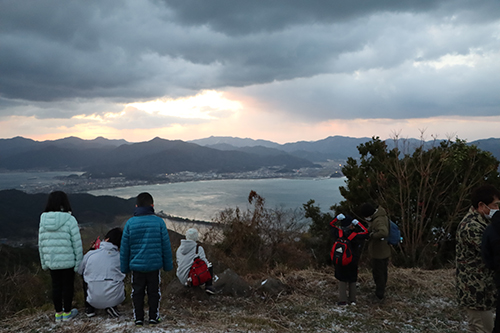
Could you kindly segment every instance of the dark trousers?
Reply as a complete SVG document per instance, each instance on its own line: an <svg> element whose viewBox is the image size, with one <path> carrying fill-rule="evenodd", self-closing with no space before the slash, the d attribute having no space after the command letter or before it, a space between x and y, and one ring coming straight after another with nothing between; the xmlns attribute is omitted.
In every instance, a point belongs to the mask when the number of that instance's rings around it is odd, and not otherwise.
<svg viewBox="0 0 500 333"><path fill-rule="evenodd" d="M493 333L500 333L500 286L497 285L497 298L496 315L494 324L494 328L492 332Z"/></svg>
<svg viewBox="0 0 500 333"><path fill-rule="evenodd" d="M83 291L84 295L85 305L86 310L89 310L90 312L95 311L95 308L87 302L88 290L88 284L83 280L83 276L82 278L83 282Z"/></svg>
<svg viewBox="0 0 500 333"><path fill-rule="evenodd" d="M145 272L132 271L132 299L134 307L134 320L144 320L144 299L146 292L148 296L149 314L149 319L153 319L155 320L159 318L159 308L161 296L160 287L160 270Z"/></svg>
<svg viewBox="0 0 500 333"><path fill-rule="evenodd" d="M54 306L56 312L70 312L72 308L72 304L74 292L74 268L68 268L70 269L54 270L50 270L51 277L52 283L52 297Z"/></svg>
<svg viewBox="0 0 500 333"><path fill-rule="evenodd" d="M212 286L213 282L214 273L213 272L213 266L209 266L211 267L208 267L209 272L211 276L211 278L205 282L205 286Z"/></svg>
<svg viewBox="0 0 500 333"><path fill-rule="evenodd" d="M373 277L376 287L375 293L378 299L383 299L385 295L385 290L388 278L388 267L389 257L384 259L372 259L372 273Z"/></svg>

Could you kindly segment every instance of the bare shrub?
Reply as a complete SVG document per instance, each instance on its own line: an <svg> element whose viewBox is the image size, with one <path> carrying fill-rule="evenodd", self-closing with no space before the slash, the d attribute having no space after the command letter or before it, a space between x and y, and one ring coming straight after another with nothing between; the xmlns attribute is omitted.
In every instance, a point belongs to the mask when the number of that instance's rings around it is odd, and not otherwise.
<svg viewBox="0 0 500 333"><path fill-rule="evenodd" d="M249 195L248 200L252 207L245 211L229 208L220 212L214 220L214 228L206 234L205 239L218 239L218 235L222 234L222 239L216 243L211 253L224 267L238 267L239 273L248 273L254 271L273 267L278 264L284 264L291 267L308 266L311 261L305 249L301 240L302 235L305 230L305 222L302 218L303 214L296 211L279 208L270 209L265 206L265 199L258 195L255 191L251 191Z"/></svg>
<svg viewBox="0 0 500 333"><path fill-rule="evenodd" d="M472 189L484 183L488 183L498 187L500 176L498 171L499 161L489 153L460 139L426 142L422 131L420 142L415 148L407 141L394 135L394 148L389 149L385 141L381 141L378 137L358 146L360 159L349 158L342 171L347 178L346 185L339 188L341 194L345 199L333 207L335 213L352 213L356 216L356 207L367 201L375 203L385 208L391 219L399 225L404 242L396 247L397 253L395 260L398 264L410 267L438 268L445 266L454 259L454 237L458 224L470 205L469 196Z"/></svg>
<svg viewBox="0 0 500 333"><path fill-rule="evenodd" d="M17 267L12 270L5 272L0 275L0 317L21 311L32 311L36 308L41 306L50 301L50 295L44 291L50 291L50 276L44 272L38 270L33 272L24 267Z"/></svg>

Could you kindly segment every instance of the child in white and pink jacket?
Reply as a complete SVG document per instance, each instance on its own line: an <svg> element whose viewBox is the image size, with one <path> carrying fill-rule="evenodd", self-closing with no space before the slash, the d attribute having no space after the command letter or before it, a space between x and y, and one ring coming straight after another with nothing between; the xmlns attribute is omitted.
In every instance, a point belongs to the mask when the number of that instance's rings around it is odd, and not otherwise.
<svg viewBox="0 0 500 333"><path fill-rule="evenodd" d="M197 242L199 238L198 230L194 228L189 228L186 233L186 239L181 240L181 244L177 250L176 254L177 268L176 274L182 285L187 285L189 272L195 258L198 257L206 263L211 276L214 277L212 265L207 259L203 247L199 246ZM212 279L211 279L205 283L205 291L209 294L214 294L215 290L212 284Z"/></svg>
<svg viewBox="0 0 500 333"><path fill-rule="evenodd" d="M109 231L102 242L94 249L87 252L84 257L77 272L83 276L86 311L87 318L95 316L95 309L105 309L108 315L115 318L120 316L117 306L125 300L125 291L124 284L125 274L120 271L120 253L119 248L121 243L122 233L121 228L114 228Z"/></svg>

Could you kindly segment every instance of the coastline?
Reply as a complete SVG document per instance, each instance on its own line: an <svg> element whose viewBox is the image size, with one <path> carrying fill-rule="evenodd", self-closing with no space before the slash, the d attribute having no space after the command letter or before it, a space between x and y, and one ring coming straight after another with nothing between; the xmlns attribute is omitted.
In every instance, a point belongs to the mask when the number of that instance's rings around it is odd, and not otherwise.
<svg viewBox="0 0 500 333"><path fill-rule="evenodd" d="M94 178L89 177L77 171L69 176L62 176L54 177L59 181L51 183L24 183L19 185L21 190L29 194L44 193L49 193L55 190L62 190L68 193L86 193L90 191L117 188L122 188L145 185L153 185L173 183L188 182L243 179L248 180L253 179L257 180L262 179L281 179L340 178L344 176L337 170L329 170L313 168L307 168L296 170L292 172L280 172L271 168L264 168L254 171L235 173L217 173L213 172L201 173L197 173L185 171L173 174L162 175L149 179L127 179L126 177Z"/></svg>
<svg viewBox="0 0 500 333"><path fill-rule="evenodd" d="M319 207L329 207L340 199L337 189L344 181L344 177L265 177L237 177L218 179L225 181L215 182L210 178L202 178L198 175L195 179L191 178L175 182L162 181L169 184L161 184L157 181L130 181L126 183L115 179L115 186L105 186L110 184L111 179L103 179L91 185L106 189L85 192L77 191L71 195L83 195L82 200L93 200L98 199L100 203L118 198L128 200L134 197L140 191L149 191L156 199L156 209L157 215L176 227L171 229L179 232L192 225L200 230L212 226L217 214L227 208L239 207L243 209L248 208L248 193L252 189L265 196L268 207L285 207L292 209L297 209L310 199L314 199ZM63 177L57 182L41 173L37 174L32 172L10 177L3 177L11 183L15 183L18 193L12 192L3 186L5 190L0 191L6 200L13 198L27 198L24 193L37 196L20 201L28 202L31 208L34 204L43 206L46 195L41 187L47 192L52 189L57 190L67 190L70 185L76 181L83 181L73 176ZM37 179L29 186L33 193L27 193L17 185L22 184L33 178ZM93 217L89 220L87 215L87 221L79 220L83 227L90 227L94 221ZM129 202L123 215L128 215L132 209L133 202ZM88 205L84 205L78 211L84 211ZM37 222L38 214L33 220L33 226ZM59 173L59 175L70 175L70 173ZM86 198L89 194L94 198ZM0 239L0 243L7 241ZM121 187L116 189L108 187ZM26 243L22 241L16 243Z"/></svg>

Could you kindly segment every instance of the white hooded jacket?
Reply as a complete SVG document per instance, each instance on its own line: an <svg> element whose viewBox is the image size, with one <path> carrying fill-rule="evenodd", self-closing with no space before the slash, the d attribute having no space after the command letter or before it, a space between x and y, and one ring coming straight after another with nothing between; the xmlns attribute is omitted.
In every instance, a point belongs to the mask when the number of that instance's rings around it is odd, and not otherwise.
<svg viewBox="0 0 500 333"><path fill-rule="evenodd" d="M102 241L99 249L89 251L84 257L78 270L78 273L83 275L83 279L88 285L86 301L95 308L102 309L109 307L113 307L121 303L125 299L124 282L125 275L120 270L120 253L117 246L109 242Z"/></svg>
<svg viewBox="0 0 500 333"><path fill-rule="evenodd" d="M187 280L190 269L194 261L195 257L199 256L202 260L206 262L209 267L211 265L207 259L204 250L200 245L198 248L198 254L196 254L196 249L197 243L192 240L186 240L181 240L181 244L177 250L176 254L177 266L177 270L176 274L181 284L186 285Z"/></svg>

